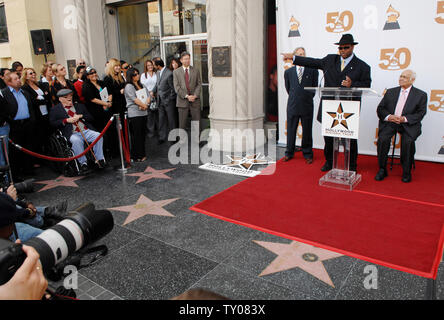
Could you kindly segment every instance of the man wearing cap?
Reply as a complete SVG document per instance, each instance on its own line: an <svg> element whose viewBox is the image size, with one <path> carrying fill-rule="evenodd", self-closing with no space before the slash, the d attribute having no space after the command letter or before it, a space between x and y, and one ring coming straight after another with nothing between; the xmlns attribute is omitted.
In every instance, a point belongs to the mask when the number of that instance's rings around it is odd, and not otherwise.
<svg viewBox="0 0 444 320"><path fill-rule="evenodd" d="M332 54L328 55L322 59L317 59L298 56L293 56L293 54L283 54L284 60L289 59L293 59L293 64L295 65L324 70L325 87L366 88L371 88L371 70L370 66L358 58L354 53L354 48L358 43L354 41L353 35L349 34L344 34L339 43L334 44L339 46L339 54ZM321 170L324 172L330 171L333 166L333 137L324 137L325 143L324 155L327 160ZM357 140L351 140L350 171L357 171L358 146ZM321 102L318 114L318 121L322 123L322 100ZM352 100L362 100L359 98L352 98ZM324 101L329 98L323 98Z"/></svg>
<svg viewBox="0 0 444 320"><path fill-rule="evenodd" d="M73 105L73 91L69 89L62 89L57 93L60 103L54 107L52 109L50 113L50 122L53 127L61 130L63 134L72 144L73 151L76 156L84 152L84 148L85 138L88 143L92 143L98 138L100 134L94 130L92 124L93 118L87 110L85 106L77 103ZM103 153L103 138L97 142L93 149L98 163L99 168L105 168L106 164ZM89 172L89 170L86 157L84 156L79 159L78 160L81 166L81 174L85 174Z"/></svg>

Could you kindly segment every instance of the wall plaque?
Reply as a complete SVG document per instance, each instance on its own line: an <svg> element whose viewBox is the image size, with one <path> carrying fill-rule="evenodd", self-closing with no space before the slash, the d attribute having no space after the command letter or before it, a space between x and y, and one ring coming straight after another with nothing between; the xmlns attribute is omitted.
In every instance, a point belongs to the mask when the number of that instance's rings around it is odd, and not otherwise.
<svg viewBox="0 0 444 320"><path fill-rule="evenodd" d="M212 47L212 68L214 77L232 77L232 67L231 46L226 46L224 47Z"/></svg>

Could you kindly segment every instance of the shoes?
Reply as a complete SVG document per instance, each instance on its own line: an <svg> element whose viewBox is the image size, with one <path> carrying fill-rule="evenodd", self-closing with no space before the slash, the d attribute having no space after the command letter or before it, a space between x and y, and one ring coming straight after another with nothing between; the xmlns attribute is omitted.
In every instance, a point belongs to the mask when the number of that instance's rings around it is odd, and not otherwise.
<svg viewBox="0 0 444 320"><path fill-rule="evenodd" d="M90 170L87 164L85 163L86 164L82 164L80 168L80 173L78 174L82 175L85 175L90 173Z"/></svg>
<svg viewBox="0 0 444 320"><path fill-rule="evenodd" d="M383 169L380 169L375 178L376 181L383 181L388 175L387 170L382 168Z"/></svg>
<svg viewBox="0 0 444 320"><path fill-rule="evenodd" d="M145 158L138 159L135 161L140 163L142 162L145 162L147 159L147 157L143 157Z"/></svg>
<svg viewBox="0 0 444 320"><path fill-rule="evenodd" d="M287 162L293 159L293 157L285 156L284 160L282 161Z"/></svg>
<svg viewBox="0 0 444 320"><path fill-rule="evenodd" d="M307 158L306 160L305 158L306 164L310 165L313 164L313 158Z"/></svg>
<svg viewBox="0 0 444 320"><path fill-rule="evenodd" d="M60 221L65 219L67 215L67 213L68 201L64 201L59 204L53 207L47 207L45 210L45 219L51 219Z"/></svg>
<svg viewBox="0 0 444 320"><path fill-rule="evenodd" d="M327 161L321 169L322 172L327 172L332 170L332 165L329 163Z"/></svg>
<svg viewBox="0 0 444 320"><path fill-rule="evenodd" d="M412 177L411 174L403 174L402 181L402 182L406 183L410 183L412 181Z"/></svg>

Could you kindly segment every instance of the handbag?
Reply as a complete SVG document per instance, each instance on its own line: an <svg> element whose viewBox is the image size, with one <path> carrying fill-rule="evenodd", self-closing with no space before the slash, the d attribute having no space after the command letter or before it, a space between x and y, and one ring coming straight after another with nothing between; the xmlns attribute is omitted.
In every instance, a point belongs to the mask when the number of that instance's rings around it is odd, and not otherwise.
<svg viewBox="0 0 444 320"><path fill-rule="evenodd" d="M157 102L153 99L150 104L149 109L152 111L157 111L158 109Z"/></svg>

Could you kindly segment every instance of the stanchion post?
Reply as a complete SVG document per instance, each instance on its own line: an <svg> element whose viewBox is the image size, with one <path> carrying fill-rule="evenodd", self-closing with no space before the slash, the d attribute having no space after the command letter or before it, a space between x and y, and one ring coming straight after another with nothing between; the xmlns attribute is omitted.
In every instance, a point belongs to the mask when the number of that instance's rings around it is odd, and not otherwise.
<svg viewBox="0 0 444 320"><path fill-rule="evenodd" d="M122 136L121 134L122 130L122 126L120 116L119 114L115 114L116 125L118 136L119 141L120 155L122 167L122 168L117 170L122 173L127 173L128 170L127 170L125 166L125 162L123 153Z"/></svg>
<svg viewBox="0 0 444 320"><path fill-rule="evenodd" d="M132 150L131 139L131 134L129 128L128 116L128 112L125 112L125 120L127 124L127 130L128 140L128 144L129 150Z"/></svg>
<svg viewBox="0 0 444 320"><path fill-rule="evenodd" d="M9 177L10 181L7 181L11 184L15 184L13 182L13 178L11 168L10 166L8 153L7 142L8 137L6 136L2 136L0 137L1 141L1 147L3 150L3 156L5 160L5 164L7 165L9 172Z"/></svg>

